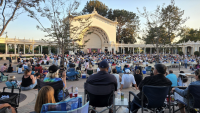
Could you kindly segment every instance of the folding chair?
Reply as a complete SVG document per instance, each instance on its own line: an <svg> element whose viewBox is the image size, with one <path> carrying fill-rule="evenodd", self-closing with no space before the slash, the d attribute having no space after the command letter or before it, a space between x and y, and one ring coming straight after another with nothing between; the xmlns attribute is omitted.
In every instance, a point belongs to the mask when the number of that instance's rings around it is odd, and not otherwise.
<svg viewBox="0 0 200 113"><path fill-rule="evenodd" d="M0 82L8 81L8 75L4 75L4 73L0 71Z"/></svg>
<svg viewBox="0 0 200 113"><path fill-rule="evenodd" d="M69 92L67 92L62 88L64 88L63 83L63 81L51 82L44 82L38 79L37 78L38 89L38 93L40 89L44 86L49 86L53 87L55 94L54 92L54 97L56 102L59 102L60 100L58 95L61 90L63 90L63 97L61 101L65 99L64 97L66 97L66 99L69 94L66 94Z"/></svg>
<svg viewBox="0 0 200 113"><path fill-rule="evenodd" d="M141 108L141 112L143 113L144 109L147 110L149 110L155 112L162 113L164 110L165 106L164 102L168 94L170 97L170 90L171 86L151 86L145 85L144 87L143 85L142 93L142 97L141 99L135 94L131 91L129 91L129 108L132 108L131 107L131 105L130 96L133 95L133 96L141 101L141 103L134 103ZM169 106L169 113L171 113L171 109ZM129 113L130 113L130 109L129 110ZM170 106L170 101L169 104Z"/></svg>
<svg viewBox="0 0 200 113"><path fill-rule="evenodd" d="M114 106L111 105L115 102L115 93L114 95L115 88L113 84L107 85L92 85L88 83L85 83L84 86L84 104L86 101L86 95L87 97L87 101L89 101L89 105L93 106L88 108L90 109L88 110L93 110L98 113L102 113L108 109L109 109L113 108L114 110ZM94 109L96 107L107 107L107 108L99 112ZM106 89L108 90L105 90Z"/></svg>
<svg viewBox="0 0 200 113"><path fill-rule="evenodd" d="M188 87L188 91L186 96L183 97L186 98L186 103L180 100L177 100L178 102L183 104L184 106L184 107L177 109L179 110L174 111L174 113L180 110L180 109L184 109L186 106L186 110L191 113L194 113L190 110L194 110L192 111L199 109L198 112L200 112L200 85L189 85ZM193 102L190 102L191 99Z"/></svg>

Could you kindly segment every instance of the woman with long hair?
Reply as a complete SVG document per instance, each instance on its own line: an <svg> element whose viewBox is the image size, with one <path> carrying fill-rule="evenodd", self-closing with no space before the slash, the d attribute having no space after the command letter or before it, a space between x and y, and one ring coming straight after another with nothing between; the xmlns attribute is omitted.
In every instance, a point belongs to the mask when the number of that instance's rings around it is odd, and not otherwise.
<svg viewBox="0 0 200 113"><path fill-rule="evenodd" d="M31 71L32 73L31 69L26 69L22 78L21 89L22 90L30 90L34 88L37 84L37 80L35 76L34 78L34 75L31 75Z"/></svg>
<svg viewBox="0 0 200 113"><path fill-rule="evenodd" d="M55 102L54 93L54 89L50 86L45 86L41 88L38 94L35 105L35 111L36 113L40 113L41 109L43 104L50 103L57 103Z"/></svg>

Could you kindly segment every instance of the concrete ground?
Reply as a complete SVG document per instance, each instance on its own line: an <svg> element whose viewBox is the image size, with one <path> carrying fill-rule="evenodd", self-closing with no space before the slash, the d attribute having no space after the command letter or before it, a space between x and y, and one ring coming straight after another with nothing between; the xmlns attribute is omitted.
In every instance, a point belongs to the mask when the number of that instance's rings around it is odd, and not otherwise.
<svg viewBox="0 0 200 113"><path fill-rule="evenodd" d="M18 113L34 113L34 109L35 103L37 97L38 91L37 91L33 89L34 90L24 91L20 92L27 95L27 97L24 101L19 104ZM81 79L78 81L67 81L67 86L73 86L74 88L77 87L79 88L79 94L83 95L84 91L84 82L86 82L86 79ZM137 94L140 91L138 91L133 88L127 88L129 89L124 89L121 91L125 94L125 98L128 98L128 92L131 91L132 91ZM21 79L23 75L24 74L10 73L8 74L11 75L15 75L17 80L20 80L21 82ZM179 68L169 68L172 69L174 72L174 74L178 75L179 71ZM1 84L0 82L0 91L4 91L1 89L6 86L5 83L6 82L2 82ZM181 70L185 71L185 73L190 73L193 72L188 69L186 69L182 67ZM7 61L0 60L0 66L4 65L3 64L3 63L7 63L7 64L9 63L7 59ZM14 69L15 71L16 64L13 64ZM102 108L97 108L98 111L102 110ZM167 110L164 112L168 113L169 111ZM189 78L188 84L190 83L190 79ZM108 109L107 111L104 112L107 113L108 113ZM147 76L149 75L145 75L143 76ZM131 101L133 98L132 96ZM177 108L178 107L174 108L177 109ZM140 109L139 112L140 113ZM194 79L193 80L194 82Z"/></svg>

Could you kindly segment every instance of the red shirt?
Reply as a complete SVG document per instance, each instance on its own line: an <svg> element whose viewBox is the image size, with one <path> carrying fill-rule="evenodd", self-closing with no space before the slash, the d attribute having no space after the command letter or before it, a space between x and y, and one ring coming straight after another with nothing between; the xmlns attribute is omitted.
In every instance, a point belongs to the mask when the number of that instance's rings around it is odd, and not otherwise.
<svg viewBox="0 0 200 113"><path fill-rule="evenodd" d="M35 71L39 71L37 72L42 73L42 67L40 65L39 67L35 67Z"/></svg>

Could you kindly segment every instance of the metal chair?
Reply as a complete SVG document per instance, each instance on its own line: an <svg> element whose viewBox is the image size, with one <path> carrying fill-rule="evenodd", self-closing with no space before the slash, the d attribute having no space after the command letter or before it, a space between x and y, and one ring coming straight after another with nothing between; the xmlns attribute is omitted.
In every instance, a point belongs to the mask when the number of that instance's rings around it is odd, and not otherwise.
<svg viewBox="0 0 200 113"><path fill-rule="evenodd" d="M114 95L115 88L113 84L107 85L92 85L88 83L85 83L84 86L84 104L86 101L86 95L87 97L87 101L89 101L89 105L93 106L88 108L90 109L88 110L93 110L98 113L102 113L108 109L109 109L113 108L114 110L114 106L111 105L115 102L115 93ZM107 107L107 108L99 112L94 109L96 107Z"/></svg>
<svg viewBox="0 0 200 113"><path fill-rule="evenodd" d="M137 105L141 108L141 112L143 113L144 109L146 110L150 110L150 111L162 113L162 112L165 107L165 106L164 102L168 94L169 96L170 94L170 87L172 86L151 86L145 85L144 87L143 85L142 93L142 97L141 99L135 94L131 91L129 91L129 108L132 108L131 107L130 104L131 103L130 100L130 96L132 95L136 98L137 98L141 101L141 105L140 103L134 103ZM171 112L170 106L169 108L169 113ZM130 113L130 109L129 110L129 113ZM169 103L170 105L170 102Z"/></svg>
<svg viewBox="0 0 200 113"><path fill-rule="evenodd" d="M189 85L188 87L188 91L186 96L183 97L186 98L187 102L186 100L186 103L179 100L177 100L178 102L183 104L185 106L182 108L177 109L179 110L174 111L174 113L180 110L181 109L185 108L186 106L186 110L189 112L192 112L189 110L199 109L198 111L200 112L200 85ZM193 102L193 103L190 102L191 98Z"/></svg>
<svg viewBox="0 0 200 113"><path fill-rule="evenodd" d="M64 85L63 87L63 81L51 82L44 82L38 79L37 78L38 89L38 93L40 89L44 86L49 86L53 87L55 93L54 94L55 101L58 102L60 101L58 95L61 90L63 90L63 98L61 101L65 99L64 97L67 97L68 96L67 91L66 93L63 89Z"/></svg>

